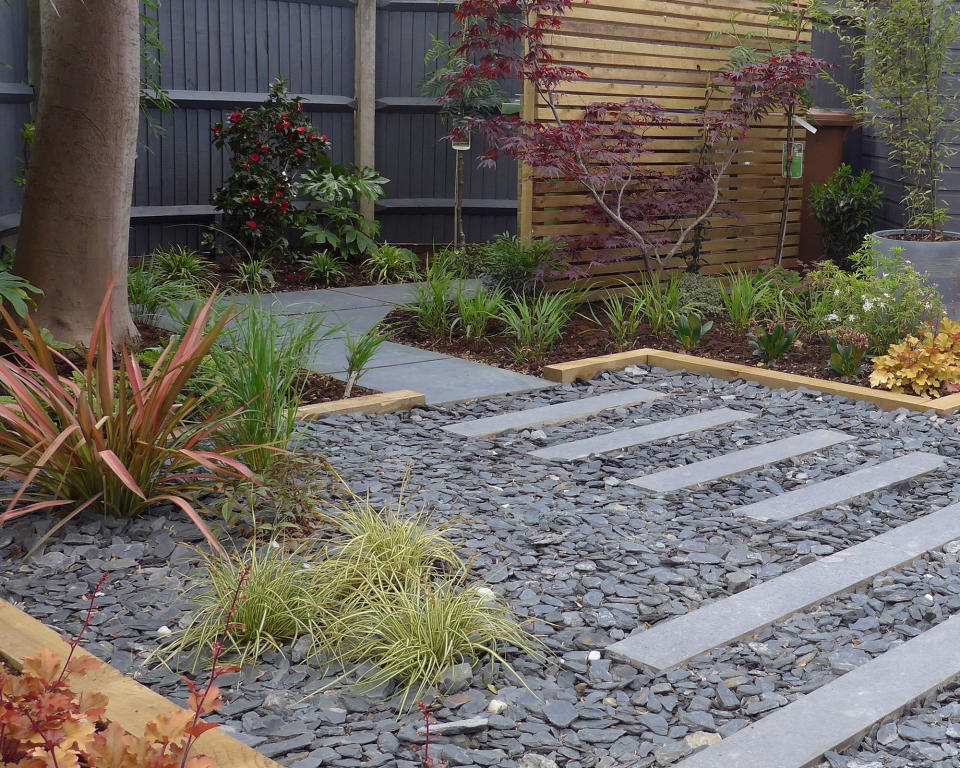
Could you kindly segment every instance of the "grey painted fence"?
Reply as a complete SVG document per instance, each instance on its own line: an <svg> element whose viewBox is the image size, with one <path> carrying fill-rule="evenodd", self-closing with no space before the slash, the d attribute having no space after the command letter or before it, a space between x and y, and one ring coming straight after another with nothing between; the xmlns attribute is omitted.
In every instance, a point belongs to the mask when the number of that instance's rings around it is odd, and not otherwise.
<svg viewBox="0 0 960 768"><path fill-rule="evenodd" d="M291 92L302 95L314 124L331 139L336 161L354 160L355 82L355 0L164 0L160 12L160 36L167 52L161 57L162 83L178 106L170 115L153 115L162 132L151 132L142 120L135 184L131 252L138 255L167 242L197 242L201 225L211 222L210 197L229 172L228 156L210 144L210 126L239 106L254 106L264 99L270 82L279 74L287 78ZM453 3L433 0L380 0L377 11L376 72L375 165L390 181L377 212L385 239L396 242L442 243L452 239L453 151L438 139L445 133L433 101L420 96L418 85L424 73L423 56L433 36L446 37L451 31ZM0 60L11 66L0 70L0 232L16 218L20 192L11 180L22 151L17 133L29 116L24 0L0 3ZM493 170L481 170L469 161L465 189L467 238L480 240L516 227L516 167L508 161Z"/></svg>

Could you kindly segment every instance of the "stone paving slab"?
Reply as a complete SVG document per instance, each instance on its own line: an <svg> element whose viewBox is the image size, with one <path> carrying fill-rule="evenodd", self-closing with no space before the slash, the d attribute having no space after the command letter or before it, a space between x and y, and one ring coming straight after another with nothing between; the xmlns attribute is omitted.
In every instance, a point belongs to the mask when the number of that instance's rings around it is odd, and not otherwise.
<svg viewBox="0 0 960 768"><path fill-rule="evenodd" d="M366 366L366 371L382 367L430 361L444 359L444 354L390 342L383 342ZM341 335L327 341L302 364L305 368L313 372L329 374L346 372L346 339Z"/></svg>
<svg viewBox="0 0 960 768"><path fill-rule="evenodd" d="M840 677L713 745L677 764L677 768L804 768L818 762L826 752L841 749L879 722L960 674L960 616L953 617Z"/></svg>
<svg viewBox="0 0 960 768"><path fill-rule="evenodd" d="M740 593L716 601L696 610L632 635L608 647L607 653L641 668L659 672L684 663L717 647L726 645L839 593L852 590L858 585L878 575L909 562L960 537L960 504L954 504Z"/></svg>
<svg viewBox="0 0 960 768"><path fill-rule="evenodd" d="M240 295L226 298L239 306L254 302L265 308L273 308L275 313L287 315L294 314L305 314L317 312L379 306L383 306L385 302L376 298L360 295L342 293L334 289L279 292L255 295ZM387 312L392 307L387 306Z"/></svg>
<svg viewBox="0 0 960 768"><path fill-rule="evenodd" d="M755 418L756 414L739 411L727 408L718 408L643 426L610 432L590 438L562 443L531 451L529 455L539 459L552 460L574 460L668 438L717 427L747 419Z"/></svg>
<svg viewBox="0 0 960 768"><path fill-rule="evenodd" d="M803 486L794 490L751 504L739 507L732 510L737 514L760 520L785 520L826 508L874 491L920 476L936 469L944 464L944 458L935 454L923 452L913 452L903 456L841 476Z"/></svg>
<svg viewBox="0 0 960 768"><path fill-rule="evenodd" d="M475 399L537 390L556 385L543 379L453 357L443 357L439 359L415 363L375 368L367 372L359 382L364 386L381 391L408 389L424 394L428 405L460 402ZM333 373L334 377L342 380L347 377L341 373Z"/></svg>
<svg viewBox="0 0 960 768"><path fill-rule="evenodd" d="M849 435L835 430L819 429L682 466L632 479L628 483L645 489L660 492L674 491L753 470L761 467L820 450L853 439Z"/></svg>
<svg viewBox="0 0 960 768"><path fill-rule="evenodd" d="M665 397L665 393L639 388L609 392L561 403L509 412L489 417L461 422L443 427L445 431L465 437L485 437L511 430L519 430L531 427L558 423L591 416L605 410L636 405Z"/></svg>

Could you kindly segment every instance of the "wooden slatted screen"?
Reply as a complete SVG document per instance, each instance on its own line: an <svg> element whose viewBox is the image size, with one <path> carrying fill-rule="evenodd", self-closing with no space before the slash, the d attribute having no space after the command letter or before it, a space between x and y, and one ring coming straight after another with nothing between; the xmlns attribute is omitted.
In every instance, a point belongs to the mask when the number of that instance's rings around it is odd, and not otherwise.
<svg viewBox="0 0 960 768"><path fill-rule="evenodd" d="M555 59L584 71L590 79L563 87L562 114L569 117L582 116L582 108L592 102L647 97L669 110L675 122L663 132L657 131L651 162L668 166L695 157L701 131L693 116L698 106L702 108L708 76L728 66L731 49L738 43L729 33L733 16L742 41L750 33L758 36L769 33L787 41L792 35L784 30L768 30L760 0L595 0L576 5L567 13L562 29L547 39ZM734 266L753 270L775 256L784 181L781 175L782 148L786 135L786 120L777 114L751 130L723 185L724 198L737 215L723 214L712 217L703 247L704 273L722 274ZM590 233L604 230L604 221L587 220L581 207L590 201L576 181L526 179L521 185L519 217L521 233L541 237ZM594 267L590 284L596 288L640 277L644 267L638 251L624 250L627 260ZM794 181L784 261L785 265L795 265L799 238L800 184ZM525 118L550 120L549 112L528 87L524 94ZM681 258L667 266L672 271L684 267ZM804 141L804 130L797 128L796 141ZM588 258L578 254L573 262L587 263ZM712 107L723 105L715 99Z"/></svg>

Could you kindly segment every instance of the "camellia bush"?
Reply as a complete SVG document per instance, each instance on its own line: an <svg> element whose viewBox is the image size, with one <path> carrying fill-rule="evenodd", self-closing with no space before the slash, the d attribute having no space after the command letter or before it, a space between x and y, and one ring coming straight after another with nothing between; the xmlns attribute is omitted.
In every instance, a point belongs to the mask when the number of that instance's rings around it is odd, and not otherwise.
<svg viewBox="0 0 960 768"><path fill-rule="evenodd" d="M277 78L270 87L268 99L259 107L239 110L230 114L227 121L213 125L214 146L230 148L233 173L213 196L215 207L224 214L223 233L230 242L221 245L229 250L243 249L249 259L271 256L287 248L286 232L301 225L301 216L294 204L300 189L299 178L309 168L328 168L330 144L325 136L316 131L303 111L301 98L289 96L283 78ZM213 234L207 236L208 246L216 245Z"/></svg>

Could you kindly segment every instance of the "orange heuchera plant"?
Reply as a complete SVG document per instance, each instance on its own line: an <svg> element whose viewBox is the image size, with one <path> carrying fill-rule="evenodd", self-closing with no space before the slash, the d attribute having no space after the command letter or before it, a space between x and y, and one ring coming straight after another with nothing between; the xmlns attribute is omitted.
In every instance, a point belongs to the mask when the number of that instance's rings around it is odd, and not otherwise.
<svg viewBox="0 0 960 768"><path fill-rule="evenodd" d="M108 299L102 304L83 368L43 342L40 332L29 318L23 330L7 312L0 310L13 337L9 354L0 361L0 452L12 457L0 477L18 479L22 484L0 516L0 526L11 519L36 511L68 512L54 530L87 506L98 504L115 516L136 516L152 502L168 500L189 516L216 550L221 548L189 500L228 479L252 478L252 472L236 457L242 450L210 451L202 447L215 441L226 420L224 414L203 412L203 395L181 398L184 388L229 318L225 315L209 325L215 296L211 296L179 339L171 341L152 367L144 372L135 354L124 346L118 352L119 365L114 362ZM60 375L58 365L72 375Z"/></svg>
<svg viewBox="0 0 960 768"><path fill-rule="evenodd" d="M21 674L13 675L0 666L0 767L5 768L209 768L214 762L207 757L190 755L197 737L218 726L201 721L200 716L219 709L222 704L220 690L213 684L217 677L234 669L217 665L220 648L214 646L214 664L207 687L199 692L191 680L184 678L190 692L187 710L175 709L156 717L146 725L142 737L132 735L117 724L103 721L109 699L101 693L88 691L77 693L70 687L69 676L82 676L100 664L91 657L74 658L75 652L90 623L99 591L108 577L104 574L92 592L83 626L73 641L65 661L48 649L43 649L38 655L24 659ZM238 584L227 616L232 616L240 597L245 573Z"/></svg>
<svg viewBox="0 0 960 768"><path fill-rule="evenodd" d="M884 388L898 393L907 392L921 396L938 397L943 391L956 392L960 387L960 323L944 317L937 326L927 326L923 331L920 338L908 334L902 342L890 345L887 354L873 358L873 371L870 376L870 386Z"/></svg>

